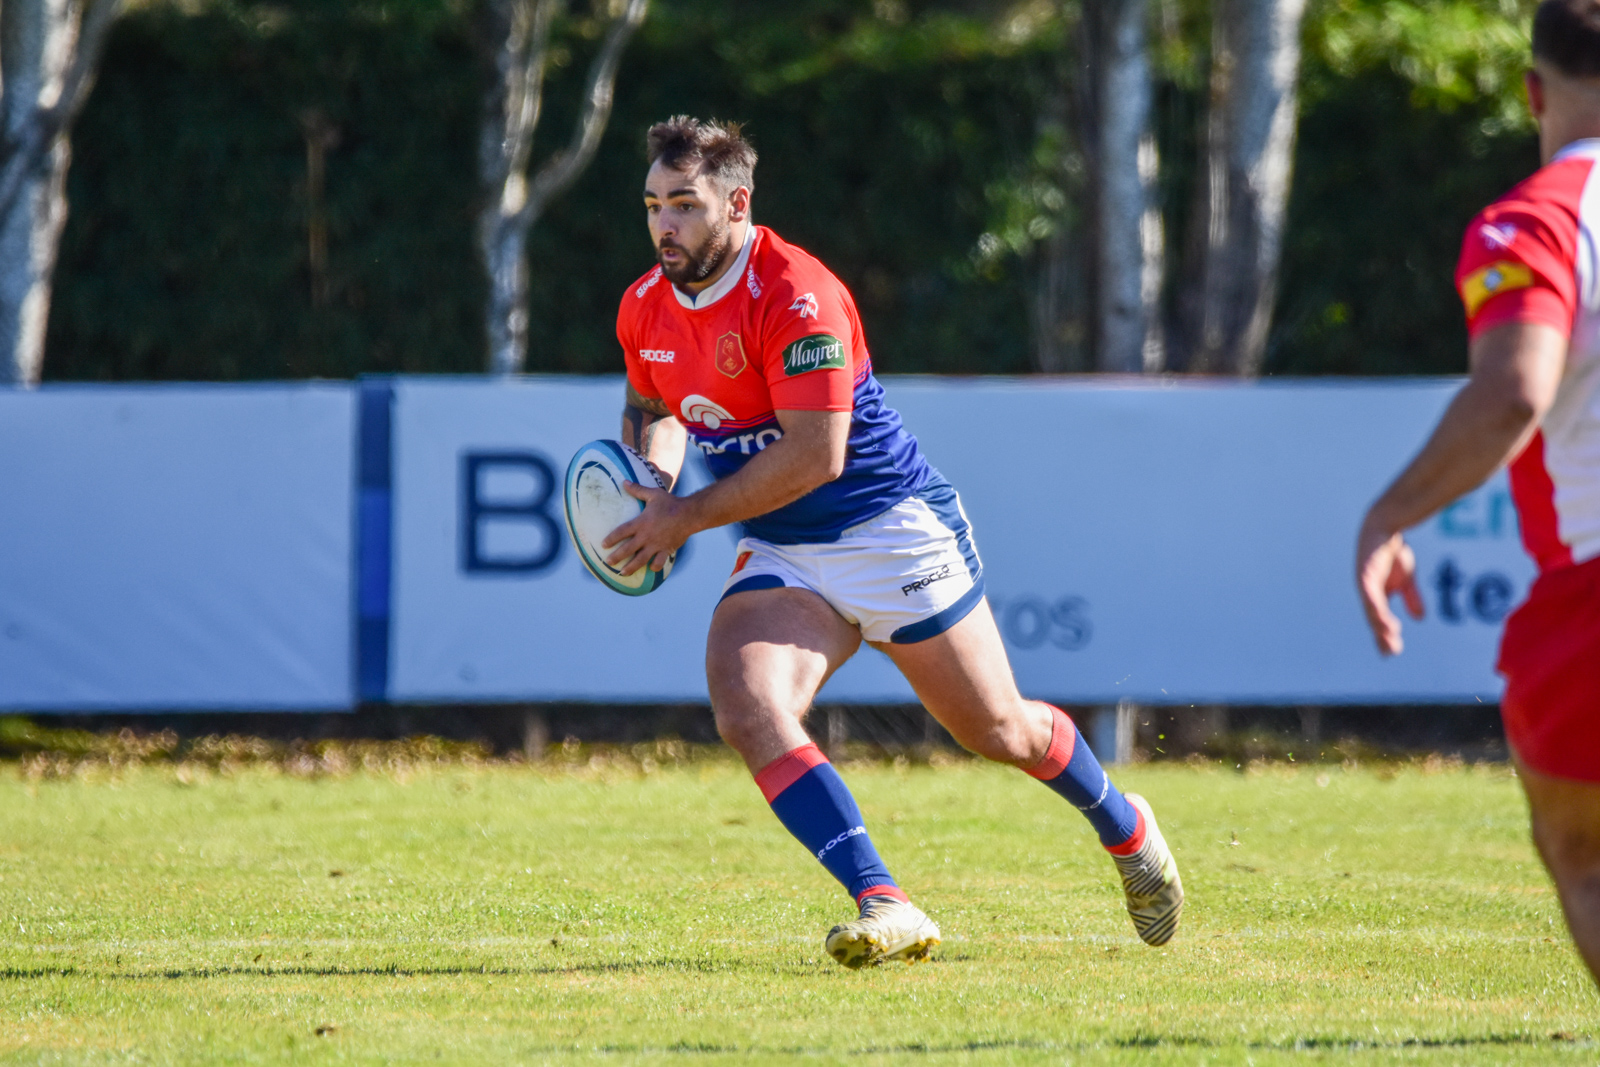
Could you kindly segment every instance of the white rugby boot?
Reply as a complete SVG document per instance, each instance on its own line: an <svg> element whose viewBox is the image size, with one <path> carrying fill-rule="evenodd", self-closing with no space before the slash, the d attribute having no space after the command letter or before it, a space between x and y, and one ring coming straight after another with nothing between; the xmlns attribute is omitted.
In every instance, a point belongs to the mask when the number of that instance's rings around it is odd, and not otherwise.
<svg viewBox="0 0 1600 1067"><path fill-rule="evenodd" d="M902 960L909 964L928 958L931 949L940 943L939 927L914 905L884 895L871 895L862 900L859 918L835 926L825 939L825 948L829 955L848 968L855 969L892 960Z"/></svg>
<svg viewBox="0 0 1600 1067"><path fill-rule="evenodd" d="M1139 795L1129 793L1124 796L1143 816L1145 828L1145 839L1138 851L1128 856L1112 856L1121 876L1126 897L1126 906L1137 932L1143 941L1153 946L1164 945L1174 935L1184 901L1184 894L1176 862L1158 827L1148 802Z"/></svg>

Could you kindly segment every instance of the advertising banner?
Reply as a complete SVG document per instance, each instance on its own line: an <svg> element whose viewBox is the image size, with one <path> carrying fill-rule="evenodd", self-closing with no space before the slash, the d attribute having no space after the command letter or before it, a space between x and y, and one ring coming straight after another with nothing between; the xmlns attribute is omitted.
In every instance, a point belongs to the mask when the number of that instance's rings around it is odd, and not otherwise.
<svg viewBox="0 0 1600 1067"><path fill-rule="evenodd" d="M1023 691L1064 702L1307 704L1494 701L1500 689L1492 668L1501 622L1531 582L1503 474L1413 533L1429 618L1408 625L1405 655L1384 661L1367 634L1353 587L1353 538L1364 508L1421 443L1460 381L1238 383L890 378L885 389L932 461L960 491L985 568L989 596ZM733 559L734 530L713 530L694 537L662 590L641 599L614 595L586 574L566 539L558 489L567 460L586 440L618 436L623 385L618 379L400 379L384 385L383 419L391 471L364 477L365 544L381 544L382 567L364 575L363 610L382 651L363 656L364 695L398 701L704 701L704 633ZM824 688L821 701L910 702L912 693L883 655L865 648ZM691 455L685 486L704 484L704 467Z"/></svg>
<svg viewBox="0 0 1600 1067"><path fill-rule="evenodd" d="M386 698L398 701L484 700L705 701L704 636L723 581L733 566L733 537L724 529L693 537L664 587L647 597L628 598L604 588L579 563L564 526L560 485L568 460L586 440L618 437L623 394L621 379L533 379L491 384L467 380L406 378L393 383L393 558ZM683 475L686 489L706 484L703 466L693 457Z"/></svg>
<svg viewBox="0 0 1600 1067"><path fill-rule="evenodd" d="M299 384L248 386L49 386L33 391L0 391L0 708L24 710L342 708L351 705L352 458L355 429L353 393L348 385Z"/></svg>

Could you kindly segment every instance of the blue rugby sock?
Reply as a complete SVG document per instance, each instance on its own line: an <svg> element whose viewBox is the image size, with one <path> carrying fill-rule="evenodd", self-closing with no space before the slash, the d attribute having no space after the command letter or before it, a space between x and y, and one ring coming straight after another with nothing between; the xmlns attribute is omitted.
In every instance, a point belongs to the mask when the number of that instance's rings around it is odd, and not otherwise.
<svg viewBox="0 0 1600 1067"><path fill-rule="evenodd" d="M1042 781L1080 810L1091 823L1105 848L1117 848L1130 844L1140 829L1141 816L1114 786L1069 717L1059 709L1052 707L1052 736L1048 752L1041 763L1025 772Z"/></svg>
<svg viewBox="0 0 1600 1067"><path fill-rule="evenodd" d="M755 781L780 821L859 902L870 895L887 895L902 900L907 899L888 872L866 832L859 810L843 780L814 744L807 744L780 757L755 774Z"/></svg>

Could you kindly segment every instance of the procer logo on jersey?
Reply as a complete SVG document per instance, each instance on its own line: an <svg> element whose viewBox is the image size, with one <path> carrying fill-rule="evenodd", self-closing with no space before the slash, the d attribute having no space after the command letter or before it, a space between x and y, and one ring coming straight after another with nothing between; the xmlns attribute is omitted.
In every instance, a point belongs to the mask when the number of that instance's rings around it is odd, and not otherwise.
<svg viewBox="0 0 1600 1067"><path fill-rule="evenodd" d="M641 361L667 364L674 363L675 350L641 349L639 353Z"/></svg>
<svg viewBox="0 0 1600 1067"><path fill-rule="evenodd" d="M824 368L844 368L848 366L848 358L843 342L832 335L821 334L804 337L790 344L783 352L783 361L785 376L792 376Z"/></svg>

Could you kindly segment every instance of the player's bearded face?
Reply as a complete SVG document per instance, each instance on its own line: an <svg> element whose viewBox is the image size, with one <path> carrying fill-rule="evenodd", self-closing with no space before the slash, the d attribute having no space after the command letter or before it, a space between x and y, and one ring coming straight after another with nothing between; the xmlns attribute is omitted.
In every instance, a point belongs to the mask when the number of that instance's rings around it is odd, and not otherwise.
<svg viewBox="0 0 1600 1067"><path fill-rule="evenodd" d="M706 224L698 235L680 231L673 235L662 235L657 242L658 261L665 277L674 284L687 285L703 281L719 268L731 250L731 226L729 218L729 204L723 203L707 205ZM677 257L670 261L661 254L667 247L677 251Z"/></svg>

